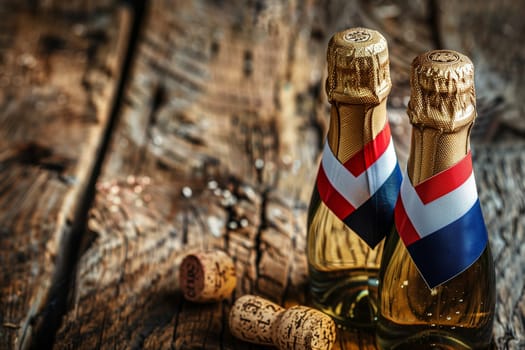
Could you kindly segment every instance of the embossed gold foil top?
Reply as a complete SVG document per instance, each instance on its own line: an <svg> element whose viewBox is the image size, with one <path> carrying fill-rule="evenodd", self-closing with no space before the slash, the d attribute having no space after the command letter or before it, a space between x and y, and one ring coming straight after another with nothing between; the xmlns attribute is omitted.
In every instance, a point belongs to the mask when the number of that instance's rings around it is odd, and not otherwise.
<svg viewBox="0 0 525 350"><path fill-rule="evenodd" d="M387 44L385 38L379 32L364 28L352 28L335 34L330 40L327 53L328 69L328 76L326 84L326 89L329 103L338 102L353 104L378 104L389 94L391 87L389 68L389 60Z"/></svg>
<svg viewBox="0 0 525 350"><path fill-rule="evenodd" d="M475 103L474 68L470 59L466 56L452 50L435 50L423 54L415 58L412 64L411 79L411 95L408 107L407 113L413 126L411 151L407 167L409 177L414 185L418 184L432 176L448 168L463 158L470 150L469 136L476 114Z"/></svg>
<svg viewBox="0 0 525 350"><path fill-rule="evenodd" d="M451 50L434 50L416 57L412 63L411 80L411 96L408 106L408 115L412 124L440 129L446 132L451 132L474 121L476 115L475 108L474 67L469 57Z"/></svg>

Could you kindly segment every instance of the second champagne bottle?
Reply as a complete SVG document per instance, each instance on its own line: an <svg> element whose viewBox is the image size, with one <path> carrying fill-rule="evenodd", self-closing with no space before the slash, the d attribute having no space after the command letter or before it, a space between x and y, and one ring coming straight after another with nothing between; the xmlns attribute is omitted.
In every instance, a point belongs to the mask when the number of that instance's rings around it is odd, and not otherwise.
<svg viewBox="0 0 525 350"><path fill-rule="evenodd" d="M379 307L377 331L378 344L381 349L412 350L435 348L455 350L488 349L491 345L495 305L495 275L493 262L473 171L469 137L476 116L473 65L469 58L457 52L448 50L436 50L418 56L412 63L411 84L411 96L407 111L412 127L411 151L395 212L394 230L387 238L380 272Z"/></svg>

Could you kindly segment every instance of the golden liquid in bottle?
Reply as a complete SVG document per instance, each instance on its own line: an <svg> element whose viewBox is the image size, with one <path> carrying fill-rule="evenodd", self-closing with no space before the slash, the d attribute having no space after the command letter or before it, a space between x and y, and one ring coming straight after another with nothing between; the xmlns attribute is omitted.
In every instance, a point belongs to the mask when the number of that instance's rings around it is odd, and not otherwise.
<svg viewBox="0 0 525 350"><path fill-rule="evenodd" d="M371 327L375 319L377 308L378 273L383 247L383 240L373 250L354 232L339 219L321 200L315 186L314 188L308 214L307 251L311 292L314 306L331 316L342 326ZM332 107L328 142L336 157L343 163L360 150L382 130L386 122L386 99L376 106L366 105L340 105Z"/></svg>
<svg viewBox="0 0 525 350"><path fill-rule="evenodd" d="M379 291L381 303L378 319L377 332L378 345L382 349L410 350L425 349L448 349L452 350L483 349L490 349L495 301L494 279L492 255L488 246L477 261L460 275L448 282L431 290L422 279L399 236L395 230L387 237L383 259L390 262L381 274Z"/></svg>
<svg viewBox="0 0 525 350"><path fill-rule="evenodd" d="M382 349L479 349L489 349L492 337L492 329L495 306L495 275L492 257L489 244L475 263L459 275L431 290L420 275L394 225L393 231L386 239L379 281L379 307L377 333L378 346ZM419 120L413 127L411 151L407 168L409 177L413 185L417 185L433 175L448 168L463 158L469 151L469 134L475 117L473 83L470 83L469 96L463 100L469 103L458 104L454 101L445 109L433 99L434 115L411 116L411 121ZM457 85L442 83L442 90L454 85L448 101L453 100L460 88L467 85L471 76L466 79L457 79ZM459 59L457 53L446 51L439 51L435 55L439 59ZM436 128L434 124L443 123L448 112L452 121L450 128ZM425 104L420 102L415 108Z"/></svg>

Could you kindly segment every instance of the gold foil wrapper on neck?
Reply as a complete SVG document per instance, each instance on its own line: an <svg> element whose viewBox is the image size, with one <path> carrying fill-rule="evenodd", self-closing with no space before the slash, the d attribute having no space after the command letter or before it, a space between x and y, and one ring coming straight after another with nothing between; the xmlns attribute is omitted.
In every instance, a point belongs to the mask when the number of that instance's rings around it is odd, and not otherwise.
<svg viewBox="0 0 525 350"><path fill-rule="evenodd" d="M326 87L329 103L338 102L352 104L378 104L389 94L391 87L387 42L379 32L364 28L352 28L335 34L330 40L327 53L328 73Z"/></svg>
<svg viewBox="0 0 525 350"><path fill-rule="evenodd" d="M455 164L465 156L470 149L469 139L471 127L476 116L474 80L474 67L469 58L457 52L448 50L434 50L421 55L415 58L412 64L411 79L411 95L407 111L410 121L413 125L411 153L408 162L408 174L413 184L415 185Z"/></svg>
<svg viewBox="0 0 525 350"><path fill-rule="evenodd" d="M416 57L412 63L411 78L411 95L407 111L410 121L414 125L433 128L446 132L453 132L473 122L476 116L475 105L474 70L474 66L468 57L460 53L450 50L434 50Z"/></svg>

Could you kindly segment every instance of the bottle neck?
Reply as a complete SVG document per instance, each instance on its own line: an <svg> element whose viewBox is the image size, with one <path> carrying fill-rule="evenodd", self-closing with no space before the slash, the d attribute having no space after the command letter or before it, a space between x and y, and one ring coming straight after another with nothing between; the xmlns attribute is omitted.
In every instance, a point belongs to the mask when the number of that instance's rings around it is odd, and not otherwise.
<svg viewBox="0 0 525 350"><path fill-rule="evenodd" d="M418 125L413 125L411 143L411 149L407 165L407 169L408 175L413 185L415 186L436 174L450 167L458 162L466 156L470 150L470 133L473 123L469 123L451 132Z"/></svg>
<svg viewBox="0 0 525 350"><path fill-rule="evenodd" d="M328 142L335 156L343 163L349 159L355 154L362 149L364 145L374 139L379 132L383 129L387 121L386 106L386 97L379 105L350 104L336 103L332 104L331 111L330 125L327 137Z"/></svg>

